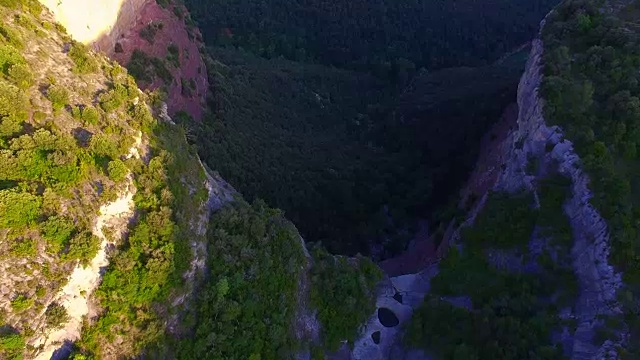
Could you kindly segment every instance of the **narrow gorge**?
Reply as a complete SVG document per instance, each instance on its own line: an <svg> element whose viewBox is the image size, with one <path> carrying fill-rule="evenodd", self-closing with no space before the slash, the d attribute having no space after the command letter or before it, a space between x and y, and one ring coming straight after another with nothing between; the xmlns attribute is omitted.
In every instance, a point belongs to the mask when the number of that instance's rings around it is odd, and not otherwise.
<svg viewBox="0 0 640 360"><path fill-rule="evenodd" d="M582 360L633 359L640 356L637 257L640 216L635 205L640 183L635 179L640 142L640 57L640 2L631 0L497 1L490 4L409 1L401 6L385 0L325 3L316 1L128 0L0 0L0 359L191 359L312 360L559 359Z"/></svg>

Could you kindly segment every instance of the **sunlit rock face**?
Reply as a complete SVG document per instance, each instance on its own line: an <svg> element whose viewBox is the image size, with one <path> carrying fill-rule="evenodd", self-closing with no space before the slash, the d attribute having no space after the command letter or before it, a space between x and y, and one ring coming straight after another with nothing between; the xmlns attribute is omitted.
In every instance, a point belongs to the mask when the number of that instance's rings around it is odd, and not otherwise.
<svg viewBox="0 0 640 360"><path fill-rule="evenodd" d="M58 22L63 25L74 39L85 44L93 44L100 50L113 49L115 42L123 32L135 22L140 9L150 0L38 0L44 5L50 9Z"/></svg>
<svg viewBox="0 0 640 360"><path fill-rule="evenodd" d="M134 51L140 51L151 58L166 59L169 47L174 45L178 50L178 64L165 66L171 74L170 81L157 76L148 81L138 81L139 87L144 90L152 90L161 89L167 96L168 113L173 116L180 111L184 111L197 121L202 118L209 86L205 62L201 54L202 41L198 29L185 23L188 12L185 7L180 7L182 15L178 15L175 10L180 6L162 7L153 0L39 0L52 11L56 20L66 28L68 33L74 40L87 44L124 66L128 64ZM162 25L156 32L152 41L141 37L141 31L151 23Z"/></svg>

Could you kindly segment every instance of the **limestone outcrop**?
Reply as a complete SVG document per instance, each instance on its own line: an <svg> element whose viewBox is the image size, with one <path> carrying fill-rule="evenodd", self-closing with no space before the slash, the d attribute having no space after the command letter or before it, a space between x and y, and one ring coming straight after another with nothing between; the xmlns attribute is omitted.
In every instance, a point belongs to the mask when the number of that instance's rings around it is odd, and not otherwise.
<svg viewBox="0 0 640 360"><path fill-rule="evenodd" d="M578 323L573 342L572 359L602 359L615 354L613 349L616 344L608 341L601 346L594 345L592 341L597 327L602 321L603 316L620 314L620 307L616 300L616 292L623 286L621 276L608 262L609 248L609 235L606 222L589 202L593 195L589 187L589 179L586 173L582 170L579 157L575 152L571 141L565 139L561 128L547 125L543 113L544 101L538 93L543 78L541 60L544 49L542 40L533 40L531 53L518 90L518 102L519 108L518 127L511 135L512 146L510 152L510 157L496 185L496 189L511 191L524 187L532 190L536 176L525 174L528 159L534 157L548 163L557 163L559 172L572 180L571 197L564 203L564 211L569 218L573 230L574 242L571 252L572 264L580 286L579 296L575 308L575 313L571 315Z"/></svg>

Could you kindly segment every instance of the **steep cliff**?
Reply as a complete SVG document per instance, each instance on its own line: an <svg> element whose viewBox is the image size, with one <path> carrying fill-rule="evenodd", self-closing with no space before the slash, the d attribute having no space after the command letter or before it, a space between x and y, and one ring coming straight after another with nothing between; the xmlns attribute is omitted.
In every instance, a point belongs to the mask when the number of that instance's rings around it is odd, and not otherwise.
<svg viewBox="0 0 640 360"><path fill-rule="evenodd" d="M484 142L491 149L484 151L459 203L468 213L450 222L440 245L414 257L407 253L394 261L411 265L385 263L386 277L368 258L332 256L319 246L308 247L284 214L260 201L249 204L213 171L206 169L161 100L143 93L124 69L73 40L36 1L26 0L0 6L0 254L0 358L46 358L68 356L179 358L319 359L429 359L433 357L476 359L570 358L575 360L622 358L634 333L633 269L620 269L620 221L602 206L601 177L594 178L593 161L574 123L558 120L557 77L566 76L565 67L577 66L571 76L587 76L577 64L587 58L577 46L571 62L562 46L574 45L566 32L534 40L517 95L517 109L511 106ZM184 24L188 19L180 5L165 9L153 1L77 3L45 1L73 35L128 65L151 90L163 83L137 65L176 61L168 85L170 112L182 109L198 118L202 91L186 97L181 76L198 76L198 33ZM620 9L619 5L601 8L570 0L549 16L554 28L566 24L579 34L596 31L599 13ZM581 113L570 121L592 121L599 92L580 82L578 99L570 98L565 106ZM609 101L607 110L619 116L619 107L635 116L637 82L619 80L630 87ZM603 144L604 152L624 148L625 156L635 161L633 117L615 134L633 144ZM613 50L589 43L589 64L610 59ZM90 24L74 18L96 11L103 16ZM588 141L610 141L596 127ZM177 96L175 79L181 78L181 94ZM640 64L640 58L627 59L629 64ZM196 90L207 88L204 81L195 85ZM183 46L170 47L176 37Z"/></svg>
<svg viewBox="0 0 640 360"><path fill-rule="evenodd" d="M541 39L534 40L526 69L519 84L517 126L507 131L505 140L492 146L502 161L496 177L496 165L478 164L481 169L472 179L495 179L489 192L478 192L479 187L470 184L477 199L465 222L459 227L452 227L443 242L455 249L445 262L445 269L433 279L437 289L406 330L410 345L424 347L429 351L442 354L465 354L469 358L493 355L502 358L521 358L526 355L506 352L499 355L490 346L474 343L473 337L482 335L464 334L465 322L470 313L453 309L441 300L472 311L479 311L478 304L483 302L474 291L473 283L464 279L463 271L480 271L476 266L485 261L481 271L495 273L496 269L506 271L502 276L534 274L545 281L546 291L533 295L551 298L553 303L568 295L565 300L554 305L559 310L548 315L551 321L539 341L550 344L534 350L531 343L524 350L567 356L572 359L606 359L621 358L633 353L628 321L637 321L631 294L626 289L634 285L622 281L621 264L612 265L612 248L622 246L618 219L609 215L606 221L597 206L609 195L602 193L600 173L594 171L594 156L585 150L583 131L576 121L600 116L596 98L614 95L614 80L600 79L602 93L581 93L578 86L572 90L582 97L579 101L557 97L558 72L566 77L569 59L561 55L575 50L574 59L592 61L585 53L595 54L600 49L593 39L584 49L579 39L592 29L600 35L603 29L596 26L597 22L615 30L625 27L620 11L626 4L567 1L549 15L554 23L544 36L554 43L546 47ZM426 323L438 320L433 310L459 317L459 329L451 333L444 327L437 336ZM505 194L514 200L528 193L531 199L504 214L494 205L495 194ZM584 73L577 60L573 75L582 81L587 76L598 76L598 72ZM434 338L454 336L465 345L460 348ZM571 286L571 277L578 283L575 293L560 295L556 292ZM467 296L468 305L451 301L447 295ZM604 37L611 41L610 52L624 40ZM607 126L626 118L623 112L608 122ZM573 138L578 141L585 161L574 148ZM518 351L515 343L502 344L509 351ZM515 210L529 212L522 223ZM504 239L525 247L504 247ZM591 134L592 138L608 139L594 129ZM490 337L491 341L508 341L508 336ZM461 281L459 285L444 284L440 281L453 280ZM559 283L550 280L549 276L567 278ZM568 118L557 120L560 108ZM469 255L474 258L476 268L471 267ZM632 237L634 232L626 228L626 236ZM553 96L550 106L544 96ZM557 29L563 26L572 30L565 32ZM576 109L582 109L580 114L570 113ZM491 219L492 227L483 226ZM500 218L507 221L498 226ZM590 180L595 174L597 182Z"/></svg>
<svg viewBox="0 0 640 360"><path fill-rule="evenodd" d="M547 125L543 113L544 102L539 93L543 75L541 62L544 49L542 40L534 40L528 65L519 87L518 98L519 110L518 129L510 135L513 146L509 151L510 157L506 163L506 167L496 184L496 188L512 192L524 187L535 191L535 182L540 179L541 174L526 174L527 164L533 159L544 164L556 164L560 173L571 179L571 195L563 205L564 211L570 219L573 232L573 245L571 249L572 264L580 285L580 293L571 317L577 321L578 325L573 340L572 359L596 359L606 358L607 352L620 343L608 342L600 346L593 344L592 340L598 324L602 324L604 316L615 315L619 316L622 312L616 298L617 292L622 286L621 274L609 264L610 242L607 224L590 202L593 192L588 188L590 181L580 164L580 159L574 150L571 141L565 138L561 127Z"/></svg>
<svg viewBox="0 0 640 360"><path fill-rule="evenodd" d="M143 93L124 69L73 40L54 21L53 16L34 1L25 0L1 5L0 63L0 247L3 253L0 268L0 355L2 359L64 357L72 350L72 342L82 342L84 348L104 358L132 356L163 333L179 333L181 329L167 328L167 323L186 314L194 281L203 275L204 239L210 212L235 197L233 189L216 175L208 175L193 149L187 145L184 131L168 119L157 121L153 113L160 113L161 104Z"/></svg>

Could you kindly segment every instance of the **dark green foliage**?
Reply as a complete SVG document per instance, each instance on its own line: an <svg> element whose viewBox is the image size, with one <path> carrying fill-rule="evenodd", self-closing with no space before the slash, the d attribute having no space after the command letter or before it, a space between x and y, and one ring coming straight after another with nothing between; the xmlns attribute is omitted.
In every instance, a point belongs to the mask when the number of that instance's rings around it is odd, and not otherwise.
<svg viewBox="0 0 640 360"><path fill-rule="evenodd" d="M317 316L322 325L322 341L327 349L334 351L338 349L342 341L346 340L352 345L358 336L362 325L370 315L374 313L376 296L375 291L377 283L382 277L381 270L367 258L361 257L354 259L348 259L344 257L335 257L329 254L321 246L317 246L312 250L313 264L311 270L311 304L318 311Z"/></svg>
<svg viewBox="0 0 640 360"><path fill-rule="evenodd" d="M90 53L88 48L84 45L77 42L73 42L68 53L68 55L74 63L73 71L82 74L93 73L99 71L99 65L95 57Z"/></svg>
<svg viewBox="0 0 640 360"><path fill-rule="evenodd" d="M368 253L371 239L393 238L388 247L389 255L403 248L406 242L398 229L410 227L417 217L429 217L448 201L451 193L456 192L475 161L481 135L510 102L524 63L524 58L515 56L502 64L478 69L461 68L418 74L400 96L395 94L395 87L370 75L315 65L305 65L277 59L264 60L243 52L216 49L210 52L218 60L208 65L216 114L204 122L197 140L200 156L248 198L262 197L272 205L284 209L307 240L323 242L330 252L343 254Z"/></svg>
<svg viewBox="0 0 640 360"><path fill-rule="evenodd" d="M0 170L0 178L17 181L39 181L46 185L58 184L64 188L73 185L80 177L78 156L80 152L70 137L52 133L44 129L38 129L31 135L24 135L11 140L10 151L5 151L0 154L0 162L2 166Z"/></svg>
<svg viewBox="0 0 640 360"><path fill-rule="evenodd" d="M560 246L559 251L564 254L568 254L571 248L573 241L571 226L567 218L564 214L563 207L565 201L570 194L570 190L571 180L560 175L556 175L540 181L538 193L540 204L538 223L542 228L542 235L551 237L554 245Z"/></svg>
<svg viewBox="0 0 640 360"><path fill-rule="evenodd" d="M284 57L291 60L316 62L342 67L393 72L396 66L403 63L413 63L416 67L437 68L464 65L483 65L531 39L538 29L539 22L558 0L497 0L486 2L471 0L458 1L388 0L344 0L328 2L320 0L262 0L258 1L186 0L186 4L194 18L198 21L206 42L210 45L234 45L268 58Z"/></svg>
<svg viewBox="0 0 640 360"><path fill-rule="evenodd" d="M63 324L67 322L69 318L67 311L62 305L57 304L50 304L45 313L47 326L49 328L59 328Z"/></svg>
<svg viewBox="0 0 640 360"><path fill-rule="evenodd" d="M111 113L117 110L123 106L126 101L128 97L128 88L121 84L116 84L113 89L112 89L107 92L100 94L98 98L100 106L106 113Z"/></svg>
<svg viewBox="0 0 640 360"><path fill-rule="evenodd" d="M369 253L371 244L388 239L383 258L403 250L418 218L434 220L458 190L475 162L481 136L514 98L527 52L515 53L490 66L427 72L423 67L436 68L463 64L484 65L532 37L541 18L556 0L530 1L416 1L292 1L270 0L232 2L191 0L185 3L201 26L211 60L208 65L214 115L205 120L197 141L202 159L251 199L259 197L284 210L308 240L323 242L330 252L346 254ZM183 80L183 94L191 94Z"/></svg>
<svg viewBox="0 0 640 360"><path fill-rule="evenodd" d="M179 67L180 65L180 50L178 46L172 43L167 48L168 53L167 54L167 61L175 67Z"/></svg>
<svg viewBox="0 0 640 360"><path fill-rule="evenodd" d="M57 216L51 216L41 226L42 236L47 240L48 250L54 254L59 252L68 246L70 240L75 230L75 224L69 219Z"/></svg>
<svg viewBox="0 0 640 360"><path fill-rule="evenodd" d="M88 231L84 231L71 238L67 249L64 253L63 258L67 260L79 260L85 267L96 254L100 246L100 239Z"/></svg>
<svg viewBox="0 0 640 360"><path fill-rule="evenodd" d="M16 48L21 49L25 46L21 35L13 29L8 26L4 24L0 24L0 35L4 41L8 42L11 45Z"/></svg>
<svg viewBox="0 0 640 360"><path fill-rule="evenodd" d="M148 24L143 28L139 31L139 35L144 39L150 44L153 44L156 33L164 27L164 24L160 22L151 22Z"/></svg>
<svg viewBox="0 0 640 360"><path fill-rule="evenodd" d="M186 359L287 359L291 357L296 347L292 329L298 296L297 290L304 259L301 240L295 229L288 221L284 220L280 211L268 208L263 202L259 201L251 205L241 202L232 203L213 215L209 224L209 256L207 260L209 276L197 302L197 323L194 339L184 339L179 351L179 358Z"/></svg>
<svg viewBox="0 0 640 360"><path fill-rule="evenodd" d="M69 92L66 88L61 85L51 85L47 90L47 97L51 102L54 110L60 110L66 106L69 102Z"/></svg>
<svg viewBox="0 0 640 360"><path fill-rule="evenodd" d="M563 3L549 18L543 32L545 45L544 69L545 79L542 85L542 93L546 101L545 114L547 121L562 127L567 138L573 142L591 181L589 185L595 195L590 201L606 220L609 228L612 248L609 260L622 271L624 279L637 297L640 280L640 211L640 188L637 146L640 142L640 93L638 68L640 64L640 44L637 23L638 8L637 2L613 7L620 12L602 11L602 2L587 0L570 0ZM632 327L627 358L637 358L640 354L640 344L637 340L640 329ZM626 308L628 318L638 317L636 305Z"/></svg>
<svg viewBox="0 0 640 360"><path fill-rule="evenodd" d="M557 284L552 281L557 273L550 273L547 277L536 274L514 274L498 270L487 263L482 251L468 250L462 254L453 248L441 263L440 273L432 280L432 293L414 315L407 328L405 341L412 346L423 348L436 352L442 359L563 359L561 350L550 344L550 331L557 325L556 310L555 306L550 306L545 299L558 289ZM470 296L472 302L473 310L456 307L440 299L441 295L458 296ZM505 227L501 230L508 233L512 227ZM515 230L520 231L516 225Z"/></svg>
<svg viewBox="0 0 640 360"><path fill-rule="evenodd" d="M533 229L536 222L537 213L534 209L533 198L530 193L514 194L499 193L491 193L485 206L490 210L480 212L473 227L465 229L464 234L464 238L468 241L470 246L477 247L481 247L489 244L499 248L511 248L515 246L526 246L530 240ZM509 228L509 232L504 230Z"/></svg>
<svg viewBox="0 0 640 360"><path fill-rule="evenodd" d="M556 174L540 181L537 191L541 207L535 210L531 193L508 194L504 193L491 193L473 225L461 231L463 247L462 253L454 246L441 262L439 274L431 280L431 291L425 302L413 316L407 328L405 340L409 345L433 351L442 359L563 359L561 348L551 344L551 331L558 328L557 307L575 304L577 293L577 281L568 258L572 237L569 220L563 211L563 205L569 194L570 180ZM536 259L543 267L538 273L512 272L497 268L488 261L485 254L490 249L498 248L507 251L528 254L527 247L535 228L539 229L537 235L549 240L544 253ZM441 296L469 296L472 309L457 307L444 300ZM553 260L548 250L554 253Z"/></svg>
<svg viewBox="0 0 640 360"><path fill-rule="evenodd" d="M29 107L29 102L23 91L6 81L0 80L0 118L10 118L14 121L26 120L27 116L27 111Z"/></svg>
<svg viewBox="0 0 640 360"><path fill-rule="evenodd" d="M93 136L92 135L89 148L95 155L109 158L114 159L118 158L119 154L118 144L113 141L113 138L106 135L97 134Z"/></svg>
<svg viewBox="0 0 640 360"><path fill-rule="evenodd" d="M151 133L153 128L157 125L157 120L153 117L148 108L145 104L140 103L137 105L130 107L128 112L131 117L133 121L133 125L138 128L147 133Z"/></svg>
<svg viewBox="0 0 640 360"><path fill-rule="evenodd" d="M173 80L171 73L167 68L164 60L157 58L148 56L146 53L138 49L135 49L126 67L129 72L136 80L144 83L147 82L152 82L157 76L167 84L171 84Z"/></svg>
<svg viewBox="0 0 640 360"><path fill-rule="evenodd" d="M502 304L527 308L530 303L530 298L537 295L534 288L525 290L515 298L509 299L502 297L492 306L481 308L473 312L455 306L434 296L429 298L412 316L420 321L412 321L405 331L409 337L405 339L410 346L425 348L436 353L439 359L460 360L500 359L509 360L535 359L539 360L564 359L561 350L549 343L549 328L556 322L553 312L541 312L533 316L514 310L503 310Z"/></svg>

